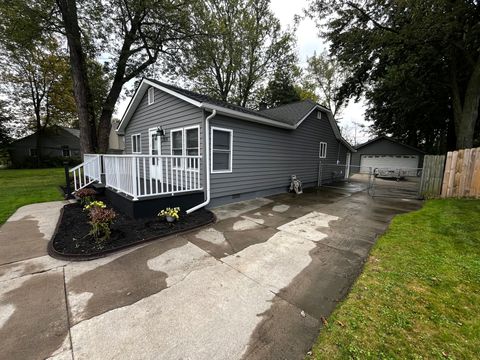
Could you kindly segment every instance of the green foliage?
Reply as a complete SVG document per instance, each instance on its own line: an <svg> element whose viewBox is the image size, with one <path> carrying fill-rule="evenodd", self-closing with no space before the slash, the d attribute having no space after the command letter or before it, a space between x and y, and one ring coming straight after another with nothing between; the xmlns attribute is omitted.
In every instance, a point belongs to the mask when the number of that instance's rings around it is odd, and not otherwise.
<svg viewBox="0 0 480 360"><path fill-rule="evenodd" d="M80 200L81 205L83 205L85 210L86 208L87 210L87 205L91 204L94 200L96 193L97 192L93 189L89 188L84 188L75 192L75 194Z"/></svg>
<svg viewBox="0 0 480 360"><path fill-rule="evenodd" d="M473 146L475 137L480 140L474 129L477 123L480 93L480 7L473 1L430 0L383 1L377 0L340 2L332 0L312 0L311 12L321 19L328 18L324 31L331 44L331 51L343 67L349 70L347 78L339 92L339 99L345 99L365 94L368 104L367 116L374 121L374 130L379 134L391 134L407 143L433 151L443 152L448 145L460 148Z"/></svg>
<svg viewBox="0 0 480 360"><path fill-rule="evenodd" d="M183 77L195 90L218 99L231 102L243 106L256 106L258 98L257 94L261 88L265 79L269 78L276 69L288 66L296 61L294 49L295 42L293 34L282 31L279 20L275 17L270 8L270 0L210 0L203 2L198 2L194 10L196 20L200 35L192 40L190 44L182 49L181 54L169 58L167 70L171 75Z"/></svg>
<svg viewBox="0 0 480 360"><path fill-rule="evenodd" d="M42 0L37 2L9 1L0 5L0 77L1 81L0 90L3 95L7 97L10 110L16 119L23 119L23 130L39 131L49 125L56 124L68 126L74 125L76 121L76 112L72 80L68 58L59 45L61 41L55 34L46 30L51 25L48 13L55 2Z"/></svg>
<svg viewBox="0 0 480 360"><path fill-rule="evenodd" d="M287 68L280 68L276 70L273 76L273 79L269 81L267 86L264 91L262 97L269 108L302 100L297 86L294 84L295 78L299 76L300 71L296 68L292 69Z"/></svg>
<svg viewBox="0 0 480 360"><path fill-rule="evenodd" d="M84 207L84 210L91 210L95 208L105 209L106 207L105 203L101 201L90 201L92 202L88 202Z"/></svg>
<svg viewBox="0 0 480 360"><path fill-rule="evenodd" d="M180 217L180 209L179 207L175 207L173 208L167 207L167 208L162 210L158 213L158 217L163 218L170 217L178 221Z"/></svg>
<svg viewBox="0 0 480 360"><path fill-rule="evenodd" d="M4 223L19 207L30 204L49 201L62 200L63 197L59 187L61 185L65 185L65 177L63 168L49 168L51 169L5 170L0 170L0 224Z"/></svg>
<svg viewBox="0 0 480 360"><path fill-rule="evenodd" d="M6 105L4 101L0 101L0 150L5 149L10 142L12 141L11 135L9 130L9 126L12 122L12 118L9 112L6 107Z"/></svg>
<svg viewBox="0 0 480 360"><path fill-rule="evenodd" d="M109 240L111 235L111 226L117 215L113 209L109 209L103 206L94 206L89 209L89 216L91 228L89 234L95 239L97 243L101 244L104 242Z"/></svg>
<svg viewBox="0 0 480 360"><path fill-rule="evenodd" d="M345 100L339 97L340 93L340 89L346 77L346 73L338 62L333 58L324 53L317 55L316 52L313 56L307 59L306 80L309 84L319 92L320 103L331 110L336 119L340 114L342 109L346 104Z"/></svg>
<svg viewBox="0 0 480 360"><path fill-rule="evenodd" d="M386 234L380 238L372 251L364 270L346 299L333 313L314 346L312 359L472 359L478 357L480 325L478 321L478 310L480 303L480 200L429 200L420 211L395 217Z"/></svg>

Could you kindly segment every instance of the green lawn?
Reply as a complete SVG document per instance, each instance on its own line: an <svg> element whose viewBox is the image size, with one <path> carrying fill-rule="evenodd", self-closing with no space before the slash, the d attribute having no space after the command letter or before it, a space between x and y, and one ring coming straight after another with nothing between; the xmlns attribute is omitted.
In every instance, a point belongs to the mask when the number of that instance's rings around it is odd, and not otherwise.
<svg viewBox="0 0 480 360"><path fill-rule="evenodd" d="M54 168L52 169L30 169L8 170L0 170L0 224L4 223L18 208L24 205L41 202L58 200L62 200L62 195L58 188L65 183L64 168Z"/></svg>
<svg viewBox="0 0 480 360"><path fill-rule="evenodd" d="M333 313L314 346L311 358L320 359L471 359L478 358L480 351L480 200L431 200L419 211L399 216L394 219L387 233L381 237L374 248L362 274L357 281L348 297Z"/></svg>

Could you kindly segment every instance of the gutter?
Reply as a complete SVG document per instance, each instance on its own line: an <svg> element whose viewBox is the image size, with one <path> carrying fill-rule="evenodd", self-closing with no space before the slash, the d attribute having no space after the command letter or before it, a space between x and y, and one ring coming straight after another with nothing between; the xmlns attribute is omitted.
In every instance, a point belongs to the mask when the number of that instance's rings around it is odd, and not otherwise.
<svg viewBox="0 0 480 360"><path fill-rule="evenodd" d="M205 158L206 180L206 197L205 201L187 210L186 213L189 214L209 204L211 195L210 192L210 120L216 116L217 112L214 108L212 112L205 120Z"/></svg>

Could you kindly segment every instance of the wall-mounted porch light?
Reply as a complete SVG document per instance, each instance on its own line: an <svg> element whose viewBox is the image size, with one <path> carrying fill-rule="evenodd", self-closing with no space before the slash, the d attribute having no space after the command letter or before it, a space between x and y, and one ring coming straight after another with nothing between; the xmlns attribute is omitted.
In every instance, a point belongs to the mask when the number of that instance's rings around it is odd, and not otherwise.
<svg viewBox="0 0 480 360"><path fill-rule="evenodd" d="M165 136L165 132L161 126L159 127L157 127L156 134L156 135L160 137L164 137Z"/></svg>

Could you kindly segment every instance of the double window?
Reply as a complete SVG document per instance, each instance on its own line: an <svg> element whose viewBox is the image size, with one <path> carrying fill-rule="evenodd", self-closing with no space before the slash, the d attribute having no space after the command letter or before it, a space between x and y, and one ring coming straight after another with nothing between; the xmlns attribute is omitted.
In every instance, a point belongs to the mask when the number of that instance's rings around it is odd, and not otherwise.
<svg viewBox="0 0 480 360"><path fill-rule="evenodd" d="M227 173L232 172L233 144L233 131L229 129L225 129L213 127L211 129L211 173Z"/></svg>
<svg viewBox="0 0 480 360"><path fill-rule="evenodd" d="M141 152L141 135L139 134L134 134L131 136L132 144L132 154L140 154Z"/></svg>
<svg viewBox="0 0 480 360"><path fill-rule="evenodd" d="M325 142L320 142L319 149L319 158L326 158L327 156L327 143Z"/></svg>
<svg viewBox="0 0 480 360"><path fill-rule="evenodd" d="M171 130L171 155L184 156L199 156L199 126L195 126L191 127L180 129ZM173 166L176 168L182 168L185 163L187 168L191 167L196 168L197 161L186 161L180 158L175 158Z"/></svg>

